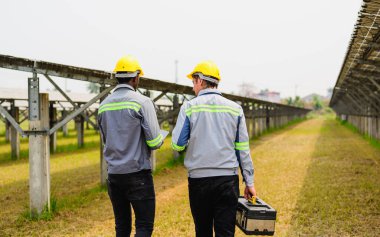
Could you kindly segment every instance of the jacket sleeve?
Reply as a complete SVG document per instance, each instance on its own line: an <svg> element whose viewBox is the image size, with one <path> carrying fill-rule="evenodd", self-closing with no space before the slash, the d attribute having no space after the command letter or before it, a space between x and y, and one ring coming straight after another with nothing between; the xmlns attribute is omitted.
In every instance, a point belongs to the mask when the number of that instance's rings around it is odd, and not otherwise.
<svg viewBox="0 0 380 237"><path fill-rule="evenodd" d="M98 127L100 132L101 137L103 144L106 144L106 133L105 135L101 122L102 124L102 118L101 120L102 116L101 118L102 115L98 115L97 118Z"/></svg>
<svg viewBox="0 0 380 237"><path fill-rule="evenodd" d="M188 145L188 141L190 137L190 122L189 118L186 114L185 110L187 107L187 102L185 102L181 107L177 120L175 127L172 133L172 149L180 152L181 151L185 150L186 146Z"/></svg>
<svg viewBox="0 0 380 237"><path fill-rule="evenodd" d="M240 168L241 168L243 179L247 186L253 186L254 182L254 172L253 165L250 153L249 138L246 125L245 117L243 111L239 114L241 115L238 118L238 124L236 137L235 144L235 150L237 158L238 159Z"/></svg>
<svg viewBox="0 0 380 237"><path fill-rule="evenodd" d="M154 150L160 148L163 143L163 138L160 132L160 128L159 126L155 108L153 103L154 102L149 99L144 102L141 107L141 113L142 117L141 124L143 131L145 135L146 143L151 150Z"/></svg>

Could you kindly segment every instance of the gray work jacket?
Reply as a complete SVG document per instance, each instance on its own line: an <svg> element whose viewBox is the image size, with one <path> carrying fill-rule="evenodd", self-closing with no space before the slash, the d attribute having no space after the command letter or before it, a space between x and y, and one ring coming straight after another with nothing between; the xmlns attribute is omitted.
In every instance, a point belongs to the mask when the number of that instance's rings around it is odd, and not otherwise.
<svg viewBox="0 0 380 237"><path fill-rule="evenodd" d="M183 151L187 145L187 150L184 162L190 178L194 178L229 175L237 175L239 165L241 166L243 178L247 186L253 186L253 175L254 171L250 153L249 140L244 114L241 106L234 102L223 97L221 93L216 89L205 89L200 91L197 97L184 103L181 108L172 136L172 149L179 151Z"/></svg>
<svg viewBox="0 0 380 237"><path fill-rule="evenodd" d="M154 105L151 99L136 92L133 87L125 84L118 84L115 88L112 94L107 97L100 105L98 112L98 122L101 135L104 146L103 153L108 165L108 173L113 174L123 174L137 172L144 169L151 169L150 160L151 150L157 149L163 144L163 139L160 130Z"/></svg>

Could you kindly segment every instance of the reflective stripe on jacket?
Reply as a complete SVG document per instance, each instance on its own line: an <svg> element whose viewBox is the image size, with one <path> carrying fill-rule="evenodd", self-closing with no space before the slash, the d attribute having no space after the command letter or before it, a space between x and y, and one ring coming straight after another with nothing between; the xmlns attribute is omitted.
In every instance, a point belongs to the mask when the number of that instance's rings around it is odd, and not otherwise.
<svg viewBox="0 0 380 237"><path fill-rule="evenodd" d="M133 87L125 84L121 84L115 87L114 92L105 99L100 105L98 112L98 122L104 146L103 153L108 165L108 173L113 174L123 174L136 172L145 169L151 169L150 160L151 150L157 149L162 145L163 139L160 130L154 105L151 99L134 91Z"/></svg>
<svg viewBox="0 0 380 237"><path fill-rule="evenodd" d="M200 91L197 97L183 104L180 110L175 128L172 135L172 148L177 151L182 151L187 147L186 157L184 162L190 177L195 178L228 175L236 175L238 172L239 162L242 169L244 180L248 186L253 186L253 166L250 154L249 139L244 114L241 106L234 102L223 97L221 93L215 89L205 89Z"/></svg>

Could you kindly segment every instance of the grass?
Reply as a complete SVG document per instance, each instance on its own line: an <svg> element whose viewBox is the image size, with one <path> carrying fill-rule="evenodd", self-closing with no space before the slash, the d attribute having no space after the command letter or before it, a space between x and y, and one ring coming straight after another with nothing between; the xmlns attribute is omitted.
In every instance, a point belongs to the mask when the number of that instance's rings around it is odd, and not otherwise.
<svg viewBox="0 0 380 237"><path fill-rule="evenodd" d="M362 134L362 137L366 140L367 140L369 144L378 149L380 149L380 141L372 137L371 137L366 134ZM340 120L338 117L337 119L340 123L340 124L344 126L355 133L361 134L358 128L357 128L353 125L344 120Z"/></svg>
<svg viewBox="0 0 380 237"><path fill-rule="evenodd" d="M275 236L380 236L380 176L379 167L380 151L371 145L359 135L347 129L332 118L315 118L278 130L254 140L251 146L255 171L255 182L258 195L278 210ZM51 155L51 186L56 211L53 216L34 221L26 217L28 206L28 165L26 159L10 162L0 161L0 203L3 208L0 214L0 236L114 236L114 222L112 209L106 190L99 186L99 148L95 144L76 151L74 147ZM187 171L182 165L183 157L173 162L170 144L166 141L163 146L157 153L157 171L154 176L157 197L156 218L154 236L194 236L194 228L188 201L187 180ZM62 139L62 146L75 144L77 138L71 135ZM0 144L0 154L10 147L8 143L5 147ZM95 143L99 138L97 133L84 138L93 137ZM240 230L236 230L236 236L244 236Z"/></svg>
<svg viewBox="0 0 380 237"><path fill-rule="evenodd" d="M291 217L290 226L287 236L380 236L380 176L379 172L380 150L371 146L358 134L342 126L333 119L323 120L319 130L319 137L315 143L315 147L310 159L294 212Z"/></svg>
<svg viewBox="0 0 380 237"><path fill-rule="evenodd" d="M309 118L297 118L284 125L273 128L273 127L266 130L262 132L259 136L254 138L253 140L258 139L262 136L264 136L284 129L290 127L307 120Z"/></svg>
<svg viewBox="0 0 380 237"><path fill-rule="evenodd" d="M31 211L30 210L26 210L22 213L21 217L18 221L26 220L33 221L39 221L43 220L48 221L52 220L52 219L57 211L57 199L53 196L51 196L50 201L50 207L46 204L44 208L40 214L38 214L35 210Z"/></svg>

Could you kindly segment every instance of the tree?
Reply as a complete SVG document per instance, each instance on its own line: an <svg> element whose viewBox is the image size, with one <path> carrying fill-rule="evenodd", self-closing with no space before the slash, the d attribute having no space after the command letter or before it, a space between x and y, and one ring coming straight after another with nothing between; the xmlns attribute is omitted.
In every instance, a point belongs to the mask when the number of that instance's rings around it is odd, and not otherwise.
<svg viewBox="0 0 380 237"><path fill-rule="evenodd" d="M100 85L96 83L91 82L87 85L87 89L90 93L97 94L100 92Z"/></svg>
<svg viewBox="0 0 380 237"><path fill-rule="evenodd" d="M288 105L293 105L293 101L292 97L289 97L285 99L285 103Z"/></svg>
<svg viewBox="0 0 380 237"><path fill-rule="evenodd" d="M313 96L313 106L314 110L318 110L317 111L322 109L323 107L323 105L320 97L318 96Z"/></svg>
<svg viewBox="0 0 380 237"><path fill-rule="evenodd" d="M299 107L300 107L304 108L305 106L305 102L298 96L297 95L294 99L291 97L289 97L285 99L285 103L288 105Z"/></svg>
<svg viewBox="0 0 380 237"><path fill-rule="evenodd" d="M301 96L296 96L294 100L294 106L300 107L304 107L305 105L304 101L299 97Z"/></svg>

